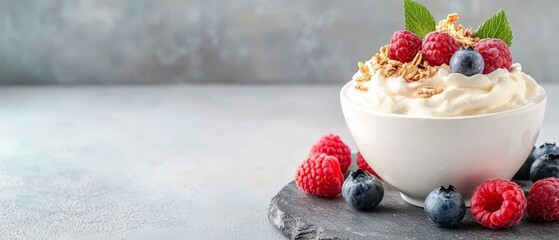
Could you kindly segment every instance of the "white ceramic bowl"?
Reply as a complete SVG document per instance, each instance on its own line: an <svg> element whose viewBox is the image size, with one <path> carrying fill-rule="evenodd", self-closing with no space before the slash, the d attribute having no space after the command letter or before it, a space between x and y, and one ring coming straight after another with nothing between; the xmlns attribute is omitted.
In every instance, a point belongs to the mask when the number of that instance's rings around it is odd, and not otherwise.
<svg viewBox="0 0 559 240"><path fill-rule="evenodd" d="M352 86L350 81L341 90L341 105L347 126L358 149L368 163L383 180L401 192L401 196L407 203L422 207L427 194L437 187L451 184L457 188L464 198L468 206L473 190L485 180L492 178L511 178L521 166L529 154L538 136L544 116L547 97L544 90L540 87L541 94L531 103L518 109L495 113L470 116L448 117L418 117L387 113L364 108L349 100L346 94Z"/></svg>

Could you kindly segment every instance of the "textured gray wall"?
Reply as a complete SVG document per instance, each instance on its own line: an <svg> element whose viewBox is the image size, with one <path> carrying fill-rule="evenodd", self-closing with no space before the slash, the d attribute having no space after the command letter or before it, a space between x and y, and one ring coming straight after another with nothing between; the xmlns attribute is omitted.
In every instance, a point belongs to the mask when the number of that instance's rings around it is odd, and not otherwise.
<svg viewBox="0 0 559 240"><path fill-rule="evenodd" d="M325 0L235 0L40 0L0 0L0 83L174 83L181 82L204 83L341 83L347 81L356 70L356 61L368 59L382 45L387 43L394 31L403 28L401 0L363 0L347 1ZM506 10L515 33L512 50L515 61L521 62L525 70L539 81L559 81L555 76L559 74L559 48L554 46L559 38L556 24L559 20L559 1L491 1L481 0L459 1L434 1L420 0L433 12L437 21L451 12L462 13L462 24L475 27L501 7Z"/></svg>

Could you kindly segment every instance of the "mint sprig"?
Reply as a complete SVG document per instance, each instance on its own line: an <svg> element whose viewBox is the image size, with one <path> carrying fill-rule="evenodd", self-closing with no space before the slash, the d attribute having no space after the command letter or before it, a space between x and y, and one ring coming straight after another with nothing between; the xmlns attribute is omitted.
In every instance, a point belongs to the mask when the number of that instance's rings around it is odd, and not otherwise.
<svg viewBox="0 0 559 240"><path fill-rule="evenodd" d="M511 27L506 17L505 12L501 9L495 14L490 18L485 21L476 31L475 36L481 39L486 38L497 38L502 40L510 46L513 36Z"/></svg>
<svg viewBox="0 0 559 240"><path fill-rule="evenodd" d="M408 30L416 34L421 38L424 38L425 35L430 32L435 31L436 25L435 19L426 7L414 1L410 0L404 0L404 21L406 30Z"/></svg>

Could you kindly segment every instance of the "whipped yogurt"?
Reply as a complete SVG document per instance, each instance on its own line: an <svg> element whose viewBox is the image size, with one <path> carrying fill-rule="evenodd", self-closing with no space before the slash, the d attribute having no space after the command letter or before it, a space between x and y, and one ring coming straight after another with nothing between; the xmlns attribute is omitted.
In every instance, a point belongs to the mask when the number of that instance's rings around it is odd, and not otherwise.
<svg viewBox="0 0 559 240"><path fill-rule="evenodd" d="M369 89L366 91L356 90L357 80L362 74L359 70L353 77L352 81L353 87L348 89L347 95L349 100L363 107L391 113L418 116L463 116L499 112L514 109L525 105L542 93L539 86L533 78L523 72L520 64L516 63L511 66L510 72L504 69L498 69L489 74L477 74L470 77L457 73L451 73L449 66L445 65L440 66L436 74L432 77L413 82L407 82L402 76L384 77L378 72L368 81L359 84ZM442 89L442 92L429 97L419 97L417 92L424 88ZM370 68L372 63L369 61L364 64Z"/></svg>

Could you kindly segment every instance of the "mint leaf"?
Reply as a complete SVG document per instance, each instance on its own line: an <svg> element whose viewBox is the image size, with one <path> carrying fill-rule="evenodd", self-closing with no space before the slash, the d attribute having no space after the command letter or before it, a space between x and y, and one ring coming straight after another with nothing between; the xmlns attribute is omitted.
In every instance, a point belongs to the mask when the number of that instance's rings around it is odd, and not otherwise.
<svg viewBox="0 0 559 240"><path fill-rule="evenodd" d="M435 19L429 11L422 5L418 3L411 0L404 0L404 21L406 30L408 30L416 34L421 38L424 38L425 35L430 32L435 31L436 25Z"/></svg>
<svg viewBox="0 0 559 240"><path fill-rule="evenodd" d="M501 9L494 15L490 18L485 21L476 31L475 36L481 39L486 38L497 38L502 40L510 46L513 36L511 27L506 17L505 12Z"/></svg>

